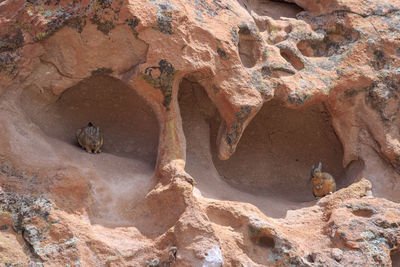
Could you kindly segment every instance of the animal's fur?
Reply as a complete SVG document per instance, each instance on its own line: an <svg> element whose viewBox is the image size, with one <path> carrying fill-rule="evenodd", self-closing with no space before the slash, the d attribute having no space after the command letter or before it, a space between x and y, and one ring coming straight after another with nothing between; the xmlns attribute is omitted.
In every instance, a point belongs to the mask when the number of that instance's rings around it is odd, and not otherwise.
<svg viewBox="0 0 400 267"><path fill-rule="evenodd" d="M323 172L321 171L322 167L322 165L320 161L318 168L312 167L311 178L312 176L311 180L313 185L313 193L315 197L323 197L327 195L336 191L336 183L334 179L329 173Z"/></svg>
<svg viewBox="0 0 400 267"><path fill-rule="evenodd" d="M88 125L82 128L77 130L76 135L77 140L81 147L85 149L87 152L92 153L100 153L103 145L104 139L103 135L101 132L99 127L97 127L90 122L89 121Z"/></svg>

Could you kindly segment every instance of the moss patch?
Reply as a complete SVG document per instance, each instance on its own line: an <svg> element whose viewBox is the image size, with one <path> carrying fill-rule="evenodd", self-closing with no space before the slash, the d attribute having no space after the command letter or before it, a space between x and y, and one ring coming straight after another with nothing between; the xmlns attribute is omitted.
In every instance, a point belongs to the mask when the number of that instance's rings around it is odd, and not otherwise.
<svg viewBox="0 0 400 267"><path fill-rule="evenodd" d="M243 131L243 125L250 115L253 108L253 107L249 105L246 105L241 107L240 111L236 112L235 115L236 120L230 129L230 130L226 136L226 140L227 144L231 147L231 152L233 152L233 146L236 145Z"/></svg>
<svg viewBox="0 0 400 267"><path fill-rule="evenodd" d="M13 51L22 46L24 41L23 33L22 32L21 28L19 28L20 25L16 25L15 27L17 27L12 33L8 33L1 37L0 38L0 52Z"/></svg>
<svg viewBox="0 0 400 267"><path fill-rule="evenodd" d="M144 73L142 73L142 78L147 82L153 87L157 89L161 90L164 97L163 104L166 109L169 110L169 106L171 101L172 93L172 85L177 72L174 68L171 63L164 59L159 60L159 66L154 66L146 68ZM155 70L159 73L157 77L153 76L153 71Z"/></svg>
<svg viewBox="0 0 400 267"><path fill-rule="evenodd" d="M0 72L6 73L8 75L14 75L18 66L17 61L17 56L15 53L11 52L2 52L4 53L0 53Z"/></svg>

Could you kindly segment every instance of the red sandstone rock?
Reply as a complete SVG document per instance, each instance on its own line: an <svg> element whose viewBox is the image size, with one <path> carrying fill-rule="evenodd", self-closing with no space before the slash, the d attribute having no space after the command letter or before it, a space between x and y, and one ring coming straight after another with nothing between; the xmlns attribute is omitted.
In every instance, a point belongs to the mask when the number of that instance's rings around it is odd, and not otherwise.
<svg viewBox="0 0 400 267"><path fill-rule="evenodd" d="M4 0L0 5L0 229L0 262L8 266L146 266L225 266L400 266L400 130L400 3L396 1L274 1L243 0L201 1L166 0L16 1ZM90 121L99 125L104 133L103 153L91 155L80 149L74 138L75 131ZM320 162L336 180L338 191L317 201L313 198L310 177L311 166ZM176 257L169 252L171 247L177 247Z"/></svg>

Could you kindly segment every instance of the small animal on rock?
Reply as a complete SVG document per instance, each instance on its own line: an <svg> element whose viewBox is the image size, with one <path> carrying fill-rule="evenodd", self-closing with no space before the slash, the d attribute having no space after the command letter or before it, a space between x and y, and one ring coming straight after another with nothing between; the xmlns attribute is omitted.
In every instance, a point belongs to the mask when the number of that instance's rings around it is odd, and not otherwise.
<svg viewBox="0 0 400 267"><path fill-rule="evenodd" d="M169 263L171 263L176 260L177 252L177 247L173 246L168 250L169 257L168 262Z"/></svg>
<svg viewBox="0 0 400 267"><path fill-rule="evenodd" d="M93 123L89 122L87 126L81 128L76 131L76 137L78 142L80 146L90 153L100 153L103 145L104 138L102 132L101 132L99 127L94 125Z"/></svg>
<svg viewBox="0 0 400 267"><path fill-rule="evenodd" d="M311 174L311 179L313 186L313 193L315 197L323 197L336 191L336 183L334 179L329 173L323 172L321 171L322 167L322 165L320 161L318 167L319 168L315 168L313 164Z"/></svg>

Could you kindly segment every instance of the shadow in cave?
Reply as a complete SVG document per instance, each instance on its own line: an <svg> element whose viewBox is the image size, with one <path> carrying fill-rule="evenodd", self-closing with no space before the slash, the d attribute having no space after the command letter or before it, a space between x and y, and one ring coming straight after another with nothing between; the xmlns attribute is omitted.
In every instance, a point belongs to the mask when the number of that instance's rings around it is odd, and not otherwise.
<svg viewBox="0 0 400 267"><path fill-rule="evenodd" d="M93 76L80 82L74 86L64 91L55 102L48 104L45 110L29 112L28 114L35 123L39 125L46 134L72 145L77 145L75 134L77 129L86 126L88 122L92 122L97 126L99 126L104 135L105 142L102 151L119 157L136 158L147 162L154 166L156 161L158 141L158 122L150 107L145 102L135 91L122 82L109 76L100 75L98 76Z"/></svg>
<svg viewBox="0 0 400 267"><path fill-rule="evenodd" d="M217 158L216 151L213 151L214 164L221 175L231 184L254 194L263 194L267 192L271 194L285 194L287 199L298 202L314 200L310 187L310 174L312 166L321 162L323 171L332 174L338 184L342 184L346 177L342 164L343 149L340 142L335 134L330 122L330 117L323 104L318 104L303 110L294 110L284 107L281 102L273 100L265 104L246 129L235 152L229 160L222 161ZM212 135L215 141L217 125L215 125Z"/></svg>
<svg viewBox="0 0 400 267"><path fill-rule="evenodd" d="M134 90L119 80L105 75L97 75L88 78L67 89L58 97L44 99L38 93L31 89L25 90L20 99L25 115L43 130L47 142L52 145L54 151L79 168L84 172L86 167L95 170L95 177L90 177L94 202L90 208L90 221L95 224L101 224L108 227L125 226L136 226L135 214L144 212L141 207L146 206L143 200L148 192L153 188L156 182L153 176L157 156L159 129L158 121L151 108ZM76 140L75 133L77 129L87 125L89 121L100 127L104 135L104 143L103 152L99 154L90 154L79 147ZM141 211L133 211L137 205Z"/></svg>
<svg viewBox="0 0 400 267"><path fill-rule="evenodd" d="M330 117L323 104L317 104L304 110L292 110L285 107L279 102L274 100L266 103L246 129L236 151L229 160L222 161L217 158L216 137L220 122L217 111L204 89L194 78L189 76L180 83L179 102L187 146L186 171L192 175L198 183L198 188L203 196L223 200L246 202L253 204L268 216L277 217L285 216L287 210L308 206L314 203L310 178L311 167L321 161L323 166L323 170L332 174L336 179L339 188L347 186L358 179L363 167L362 162L354 161L347 170L342 167L342 160L343 152L341 144L335 134L330 122Z"/></svg>
<svg viewBox="0 0 400 267"><path fill-rule="evenodd" d="M396 252L398 253L391 253L390 255L392 263L392 266L395 267L400 267L400 252Z"/></svg>
<svg viewBox="0 0 400 267"><path fill-rule="evenodd" d="M305 10L293 3L286 2L282 0L238 0L239 4L240 4L250 13L255 12L259 16L266 16L270 17L274 19L279 19L282 17L292 18L296 18L296 15L300 12Z"/></svg>

